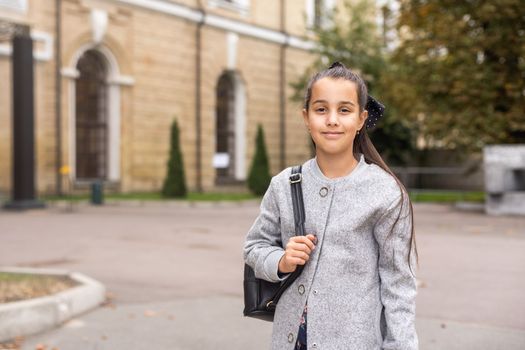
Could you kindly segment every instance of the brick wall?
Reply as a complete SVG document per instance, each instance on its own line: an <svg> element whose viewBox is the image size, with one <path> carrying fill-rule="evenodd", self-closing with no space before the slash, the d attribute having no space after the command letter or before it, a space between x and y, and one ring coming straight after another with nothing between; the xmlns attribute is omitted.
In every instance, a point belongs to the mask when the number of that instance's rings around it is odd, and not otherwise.
<svg viewBox="0 0 525 350"><path fill-rule="evenodd" d="M125 192L160 190L165 175L169 149L169 133L172 120L177 117L181 131L181 142L188 185L193 190L196 186L196 113L195 102L196 38L197 24L171 15L118 3L118 1L64 0L63 4L62 23L62 68L74 68L80 51L92 42L91 7L101 8L108 12L108 29L101 45L115 57L120 75L132 78L132 83L120 85L120 180L116 188ZM256 129L259 122L264 127L272 174L280 172L280 135L279 44L239 34L235 72L244 85L246 96L246 173L253 157ZM227 31L204 25L202 32L202 97L200 103L202 114L202 185L205 190L215 190L215 170L212 165L215 146L216 85L220 76L227 68ZM56 145L55 96L55 63L53 59L35 63L35 107L38 189L39 193L52 193L55 188ZM286 153L287 165L297 164L309 158L309 141L301 118L301 103L286 101ZM0 92L0 192L7 193L11 183L11 107L10 84L5 84ZM249 14L244 16L221 8L206 8L210 13L276 30L280 30L280 7L277 2L270 6L265 0L252 1ZM66 73L62 78L62 165L70 165L71 147L71 84L73 78ZM54 36L54 1L31 1L26 18L33 28ZM289 98L292 92L288 84L299 76L312 60L312 55L302 49L286 48L286 93ZM288 13L286 27L293 34L303 34L304 1L288 0L286 9ZM0 81L10 82L10 57L0 56ZM196 9L197 1L176 1Z"/></svg>

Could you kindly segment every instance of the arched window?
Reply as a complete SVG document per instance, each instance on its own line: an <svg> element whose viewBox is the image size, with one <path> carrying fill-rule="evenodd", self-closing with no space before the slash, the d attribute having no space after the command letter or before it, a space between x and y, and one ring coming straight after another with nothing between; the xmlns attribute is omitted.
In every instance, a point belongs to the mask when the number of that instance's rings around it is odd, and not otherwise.
<svg viewBox="0 0 525 350"><path fill-rule="evenodd" d="M108 100L107 69L104 58L96 50L88 50L79 59L76 67L79 73L76 83L76 119L75 123L76 147L76 179L106 179L108 172Z"/></svg>
<svg viewBox="0 0 525 350"><path fill-rule="evenodd" d="M235 178L235 93L234 82L230 74L224 72L219 79L216 90L217 103L216 108L216 156L218 160L216 163L216 181L218 184L232 182Z"/></svg>

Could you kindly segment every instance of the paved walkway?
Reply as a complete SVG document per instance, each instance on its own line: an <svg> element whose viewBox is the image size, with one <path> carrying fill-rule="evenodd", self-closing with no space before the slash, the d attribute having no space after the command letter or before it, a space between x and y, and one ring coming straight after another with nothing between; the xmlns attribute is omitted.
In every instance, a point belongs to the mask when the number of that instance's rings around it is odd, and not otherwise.
<svg viewBox="0 0 525 350"><path fill-rule="evenodd" d="M34 349L39 343L62 350L118 349L185 349L267 349L271 331L271 323L242 318L242 247L244 236L259 211L254 203L241 206L167 207L157 204L140 207L79 207L72 214L60 209L15 213L0 211L0 266L41 266L79 271L97 279L108 287L112 301L107 305L71 321L58 329L25 339L23 349ZM444 205L415 204L415 215L417 240L420 256L417 326L422 350L444 349L453 350L525 349L525 257L525 218L507 217L489 217L479 213L459 213Z"/></svg>

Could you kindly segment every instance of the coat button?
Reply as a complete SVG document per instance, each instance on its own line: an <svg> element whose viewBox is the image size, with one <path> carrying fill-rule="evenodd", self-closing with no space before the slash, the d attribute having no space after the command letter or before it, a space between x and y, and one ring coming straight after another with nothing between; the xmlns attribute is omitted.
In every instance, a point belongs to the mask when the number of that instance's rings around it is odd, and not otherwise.
<svg viewBox="0 0 525 350"><path fill-rule="evenodd" d="M312 345L313 348L317 348L318 347L317 343L314 342Z"/></svg>
<svg viewBox="0 0 525 350"><path fill-rule="evenodd" d="M316 295L318 294L318 290L314 290L313 292L315 296Z"/></svg>
<svg viewBox="0 0 525 350"><path fill-rule="evenodd" d="M322 187L319 192L320 196L322 197L326 197L326 196L328 193L328 188L326 187Z"/></svg>
<svg viewBox="0 0 525 350"><path fill-rule="evenodd" d="M299 294L302 294L300 295L304 294L305 290L305 288L303 284L300 284L298 287L298 290Z"/></svg>
<svg viewBox="0 0 525 350"><path fill-rule="evenodd" d="M294 338L294 337L293 333L289 333L288 336L288 342L291 343L293 342Z"/></svg>

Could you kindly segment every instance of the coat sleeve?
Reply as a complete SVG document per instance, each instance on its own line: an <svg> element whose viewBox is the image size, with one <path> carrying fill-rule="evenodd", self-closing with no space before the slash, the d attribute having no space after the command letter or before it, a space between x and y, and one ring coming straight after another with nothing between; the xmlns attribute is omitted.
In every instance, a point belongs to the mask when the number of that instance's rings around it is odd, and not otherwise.
<svg viewBox="0 0 525 350"><path fill-rule="evenodd" d="M410 213L410 200L406 192L402 199L401 194L392 202L376 223L374 227L374 235L379 247L379 259L378 263L381 285L380 290L386 324L386 332L381 349L390 350L411 350L418 349L418 339L415 327L415 300L417 292L416 280L407 260L410 249L412 219ZM399 214L399 221L395 222Z"/></svg>
<svg viewBox="0 0 525 350"><path fill-rule="evenodd" d="M282 243L280 228L280 215L275 193L275 181L273 178L262 200L260 207L260 212L258 216L247 234L244 246L244 260L254 271L256 277L262 279L272 282L277 282L285 280L288 275L278 274L278 265L279 261L284 254Z"/></svg>

